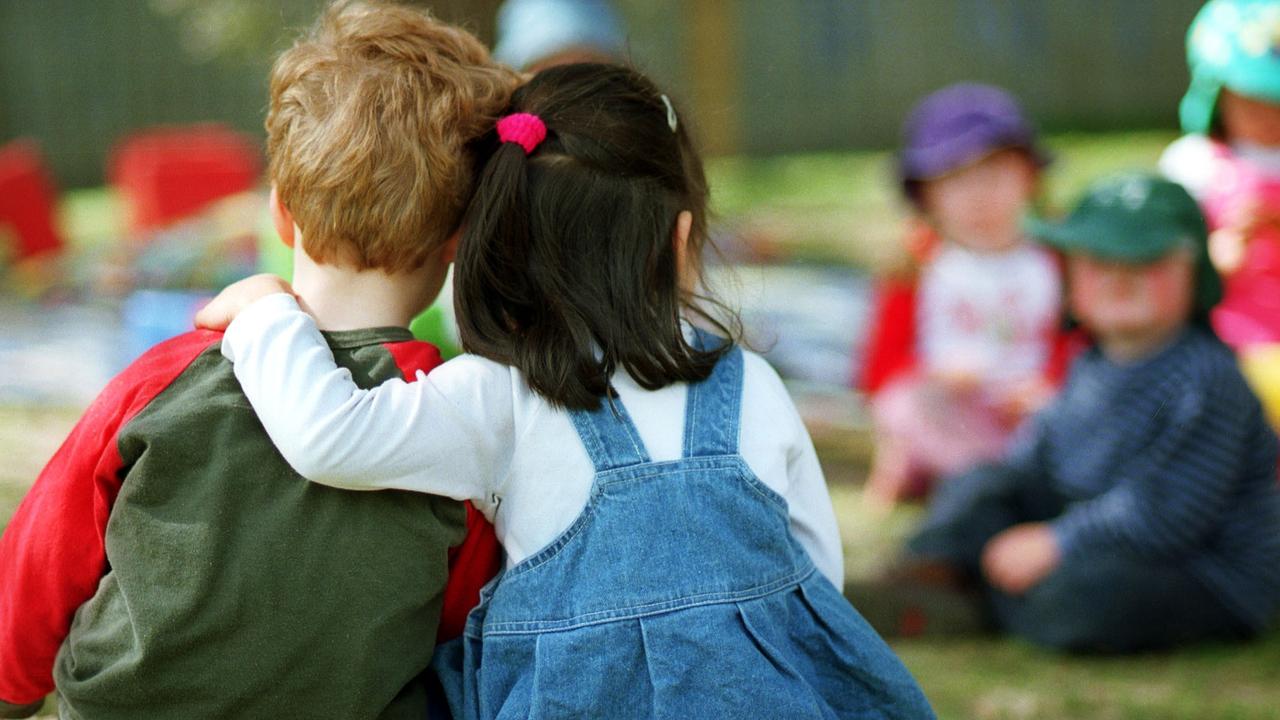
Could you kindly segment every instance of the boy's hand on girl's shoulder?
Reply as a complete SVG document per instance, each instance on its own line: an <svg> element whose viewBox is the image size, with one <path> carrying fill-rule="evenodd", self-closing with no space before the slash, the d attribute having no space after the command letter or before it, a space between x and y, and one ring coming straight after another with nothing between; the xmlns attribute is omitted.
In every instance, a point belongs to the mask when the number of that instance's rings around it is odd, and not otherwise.
<svg viewBox="0 0 1280 720"><path fill-rule="evenodd" d="M982 555L982 569L989 582L998 589L1013 595L1021 595L1031 589L1056 569L1061 560L1061 551L1055 535L1046 523L1024 523L1005 530L987 543Z"/></svg>
<svg viewBox="0 0 1280 720"><path fill-rule="evenodd" d="M291 285L280 277L266 272L246 278L228 286L198 312L195 318L195 324L197 328L213 330L225 330L244 309L257 300L270 295L281 293L294 294Z"/></svg>

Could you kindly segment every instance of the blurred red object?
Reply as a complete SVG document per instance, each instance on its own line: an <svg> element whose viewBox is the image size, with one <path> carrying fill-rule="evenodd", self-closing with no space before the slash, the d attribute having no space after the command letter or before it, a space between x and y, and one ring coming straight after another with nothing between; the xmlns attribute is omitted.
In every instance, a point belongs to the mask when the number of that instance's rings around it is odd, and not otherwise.
<svg viewBox="0 0 1280 720"><path fill-rule="evenodd" d="M915 343L917 331L916 314L916 286L914 278L885 277L880 280L875 291L876 300L863 363L859 375L855 376L853 385L870 395L876 394L891 381L913 370L917 363Z"/></svg>
<svg viewBox="0 0 1280 720"><path fill-rule="evenodd" d="M14 260L23 260L61 250L64 244L56 225L54 216L56 193L38 146L33 140L19 140L0 147L0 226L9 226L17 240Z"/></svg>
<svg viewBox="0 0 1280 720"><path fill-rule="evenodd" d="M197 212L213 201L252 188L258 180L261 164L257 142L222 125L202 124L190 126L153 128L130 136L121 142L113 152L109 172L109 181L120 190L131 207L130 229L136 234L167 225Z"/></svg>

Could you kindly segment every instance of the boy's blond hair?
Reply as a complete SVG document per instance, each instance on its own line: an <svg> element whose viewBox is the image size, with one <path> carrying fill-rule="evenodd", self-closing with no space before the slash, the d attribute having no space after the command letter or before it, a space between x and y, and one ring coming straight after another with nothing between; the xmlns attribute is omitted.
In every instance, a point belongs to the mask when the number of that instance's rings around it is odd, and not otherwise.
<svg viewBox="0 0 1280 720"><path fill-rule="evenodd" d="M319 262L395 273L416 269L453 233L459 223L473 184L473 162L466 144L492 126L517 80L513 72L493 62L484 46L471 34L435 19L425 11L387 3L339 1L329 6L313 30L277 58L270 77L270 108L266 122L270 177L284 206L288 208L303 233L307 254Z"/></svg>

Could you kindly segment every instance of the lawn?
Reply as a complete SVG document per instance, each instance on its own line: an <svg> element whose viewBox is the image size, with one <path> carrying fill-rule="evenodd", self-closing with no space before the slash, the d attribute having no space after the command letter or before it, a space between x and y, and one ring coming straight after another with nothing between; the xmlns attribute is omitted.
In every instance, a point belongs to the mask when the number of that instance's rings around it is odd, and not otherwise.
<svg viewBox="0 0 1280 720"><path fill-rule="evenodd" d="M1280 634L1273 633L1263 641L1242 647L1206 647L1174 654L1117 659L1062 657L1008 639L916 640L893 643L943 718L967 720L1084 718L1102 720L1132 718L1219 720L1280 717ZM721 222L776 243L783 258L877 267L892 260L901 212L890 181L889 158L885 153L848 153L753 160L723 159L712 162L710 172ZM861 501L860 481L866 469L867 439L854 422L853 427L815 428L815 437L826 466L841 527L850 574L869 576L889 562L920 511L908 508L885 516L867 511ZM0 407L0 526L4 525L37 473L71 427L82 408ZM1060 159L1047 179L1045 205L1061 209L1091 177L1115 169L1151 166L1171 135L1164 133L1129 133L1098 136L1056 136L1049 143ZM90 234L106 222L94 214L112 212L109 206L86 196L72 219L81 234ZM51 704L42 717L54 717Z"/></svg>

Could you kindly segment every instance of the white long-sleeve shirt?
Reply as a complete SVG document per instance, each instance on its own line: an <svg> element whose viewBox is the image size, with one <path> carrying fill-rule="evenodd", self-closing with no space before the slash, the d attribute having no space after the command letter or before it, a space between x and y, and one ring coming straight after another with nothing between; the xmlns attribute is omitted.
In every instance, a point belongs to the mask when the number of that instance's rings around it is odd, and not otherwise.
<svg viewBox="0 0 1280 720"><path fill-rule="evenodd" d="M356 490L401 489L470 500L492 523L512 566L554 541L583 512L595 470L567 414L532 391L517 369L469 354L453 359L412 383L394 380L368 390L357 388L347 370L338 367L314 322L288 294L275 294L251 304L228 328L221 347L262 423L285 459L304 477L325 485ZM744 351L744 384L740 428L740 454L759 479L787 500L792 531L822 573L839 588L843 586L843 556L833 508L812 443L779 377L761 357ZM621 370L611 380L654 462L680 458L687 386L682 383L649 392Z"/></svg>

